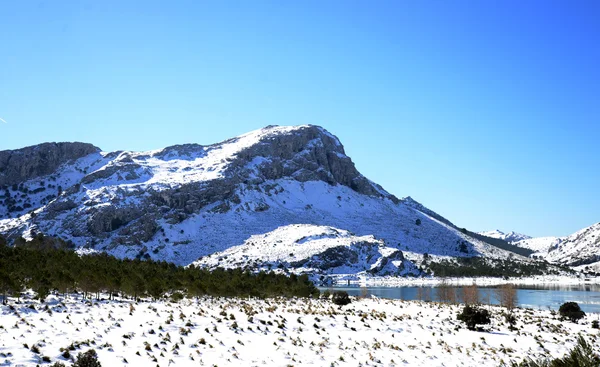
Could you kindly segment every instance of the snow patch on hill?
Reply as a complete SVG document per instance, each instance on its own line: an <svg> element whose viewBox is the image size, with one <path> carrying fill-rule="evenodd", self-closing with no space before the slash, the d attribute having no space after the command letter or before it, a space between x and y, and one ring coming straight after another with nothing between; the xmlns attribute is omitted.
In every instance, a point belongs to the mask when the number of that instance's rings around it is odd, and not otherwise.
<svg viewBox="0 0 600 367"><path fill-rule="evenodd" d="M506 233L498 229L491 231L479 232L478 234L488 237L499 239L503 240L510 243L514 243L520 241L530 239L531 237L523 234L512 231Z"/></svg>
<svg viewBox="0 0 600 367"><path fill-rule="evenodd" d="M305 225L289 225L277 229L268 233L252 236L241 245L232 247L224 251L213 254L203 258L194 263L198 266L212 268L245 268L268 271L272 269L283 268L299 273L339 275L366 273L381 275L400 275L414 270L414 268L404 269L403 258L401 252L395 248L387 247L383 241L376 239L372 236L356 236L347 231L325 226Z"/></svg>
<svg viewBox="0 0 600 367"><path fill-rule="evenodd" d="M563 239L559 237L543 237L531 238L519 241L514 243L516 246L529 249L535 252L532 256L545 256L551 249L556 247L561 243Z"/></svg>

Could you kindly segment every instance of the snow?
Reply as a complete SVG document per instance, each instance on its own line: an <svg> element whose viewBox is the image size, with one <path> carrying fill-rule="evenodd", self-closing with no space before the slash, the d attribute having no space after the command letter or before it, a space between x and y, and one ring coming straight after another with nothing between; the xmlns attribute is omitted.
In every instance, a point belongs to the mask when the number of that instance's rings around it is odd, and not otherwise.
<svg viewBox="0 0 600 367"><path fill-rule="evenodd" d="M506 258L512 254L471 238L454 228L410 207L400 204L395 204L390 200L362 195L345 186L339 185L333 186L320 181L301 182L283 179L265 182L257 188L241 185L236 192L242 201L224 213L213 212L211 207L202 208L201 212L177 224L161 223L166 233L157 235L146 244L152 257L157 259L168 258L180 264L188 264L202 256L206 256L244 243L252 236L266 234L279 228L293 224L307 224L327 226L350 232L357 236L372 236L384 242L385 246L415 253L445 256L462 256L473 255ZM116 256L131 257L136 255L137 250L124 246L115 252ZM463 241L471 243L468 253L459 252L458 244ZM182 243L174 247L165 243L164 238L169 238L170 243ZM267 211L255 211L261 206L269 206ZM416 224L417 219L421 219L421 225Z"/></svg>
<svg viewBox="0 0 600 367"><path fill-rule="evenodd" d="M506 241L513 244L516 242L529 239L533 237L512 231L507 233L497 229L492 231L480 232L478 234L488 237L499 239Z"/></svg>
<svg viewBox="0 0 600 367"><path fill-rule="evenodd" d="M356 299L349 306L337 307L327 300L293 299L244 299L204 298L177 302L83 301L78 298L63 299L50 296L48 312L37 301L13 302L14 312L7 306L0 306L0 364L13 366L42 364L42 355L69 365L78 353L95 348L102 366L144 365L211 366L330 366L384 365L389 366L496 366L529 358L561 357L574 346L578 335L585 336L598 354L597 331L590 328L590 321L598 318L598 314L590 314L578 324L562 321L548 310L515 309L518 331L510 331L498 307L490 307L493 322L482 331L469 331L455 318L461 307L434 303L373 298ZM72 346L71 357L63 358L61 349ZM39 354L30 351L35 344L39 349Z"/></svg>
<svg viewBox="0 0 600 367"><path fill-rule="evenodd" d="M565 238L554 248L550 249L546 258L548 261L566 264L582 264L596 262L600 261L600 222L583 229Z"/></svg>
<svg viewBox="0 0 600 367"><path fill-rule="evenodd" d="M231 247L226 250L204 257L193 264L213 269L218 267L231 268L251 268L255 270L276 270L280 267L285 267L286 271L314 274L324 272L329 275L337 275L343 278L344 275L362 273L369 271L375 271L384 266L383 260L399 252L397 249L386 247L382 240L377 240L372 236L354 236L349 232L331 227L310 225L291 225L280 227L269 233L251 236L243 245ZM327 257L328 250L346 250L345 254L356 254L356 261L341 259L333 261ZM392 259L392 264L388 264L381 270L399 274L402 269L402 260ZM327 264L331 262L335 263L331 267ZM410 268L403 273L414 269Z"/></svg>
<svg viewBox="0 0 600 367"><path fill-rule="evenodd" d="M556 246L561 243L562 239L558 237L553 237L539 237L522 240L513 244L516 246L529 249L535 252L534 256L544 256L552 247Z"/></svg>
<svg viewBox="0 0 600 367"><path fill-rule="evenodd" d="M550 262L575 266L578 269L582 269L589 265L592 268L597 269L598 268L596 263L600 262L600 222L579 231L567 237L541 237L524 240L514 243L517 246L530 249L536 252L531 256L542 258Z"/></svg>

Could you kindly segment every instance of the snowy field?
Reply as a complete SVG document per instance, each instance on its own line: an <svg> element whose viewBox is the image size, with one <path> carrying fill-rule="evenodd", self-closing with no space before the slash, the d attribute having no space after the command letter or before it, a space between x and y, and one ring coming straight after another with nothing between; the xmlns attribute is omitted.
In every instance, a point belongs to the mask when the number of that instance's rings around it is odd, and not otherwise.
<svg viewBox="0 0 600 367"><path fill-rule="evenodd" d="M74 356L91 348L95 349L103 366L301 366L496 366L529 357L561 356L575 345L576 338L581 333L599 352L598 329L591 329L590 322L599 318L599 314L590 314L577 324L560 320L548 311L517 309L517 331L509 331L499 308L492 307L492 324L486 327L486 331L468 331L455 317L461 307L441 304L378 299L359 299L341 308L325 300L288 299L282 300L228 299L209 298L176 302L141 302L117 301L87 302L76 298L62 299L50 296L46 307L34 301L17 302L12 298L9 306L0 306L0 366L31 366L42 363L43 356L50 360L45 365L60 361L70 366Z"/></svg>

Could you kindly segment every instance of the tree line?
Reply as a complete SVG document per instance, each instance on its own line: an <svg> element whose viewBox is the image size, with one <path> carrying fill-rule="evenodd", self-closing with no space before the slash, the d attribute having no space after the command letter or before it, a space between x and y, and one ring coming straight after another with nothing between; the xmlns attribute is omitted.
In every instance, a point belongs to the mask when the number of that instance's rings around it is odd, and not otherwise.
<svg viewBox="0 0 600 367"><path fill-rule="evenodd" d="M319 291L306 275L297 276L293 274L288 276L271 272L253 273L239 269L217 269L211 271L193 266L183 267L163 261L131 259L119 259L103 253L86 255L80 255L50 237L38 236L32 240L16 246L8 246L6 240L0 237L0 293L5 303L8 295L19 297L24 290L32 289L40 300L44 300L51 292L66 294L74 292L81 292L85 298L100 298L101 294L108 294L109 299L117 295L134 298L147 297L158 299L167 294L178 298L186 295L191 297L204 295L232 297L304 297L319 296Z"/></svg>
<svg viewBox="0 0 600 367"><path fill-rule="evenodd" d="M476 277L480 276L499 277L521 277L552 274L560 274L564 272L574 273L571 269L557 265L551 265L545 262L535 261L528 262L511 259L498 259L479 257L460 257L455 259L449 260L444 259L439 261L426 263L426 271L438 277Z"/></svg>

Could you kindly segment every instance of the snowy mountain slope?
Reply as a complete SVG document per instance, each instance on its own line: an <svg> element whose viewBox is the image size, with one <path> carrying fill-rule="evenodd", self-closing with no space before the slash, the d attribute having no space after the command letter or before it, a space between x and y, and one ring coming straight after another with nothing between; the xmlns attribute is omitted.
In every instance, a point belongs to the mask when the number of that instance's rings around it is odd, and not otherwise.
<svg viewBox="0 0 600 367"><path fill-rule="evenodd" d="M94 152L73 162L65 162L50 175L28 179L21 186L30 188L49 180L61 185L60 196L44 201L36 196L28 197L31 208L9 213L5 203L0 203L0 232L12 239L40 232L73 241L77 246L108 252L117 256L162 259L188 265L198 258L245 243L251 236L270 233L280 227L296 224L308 224L332 227L353 232L358 236L373 236L389 247L411 253L447 256L488 256L504 258L511 254L462 233L447 220L411 199L399 200L359 173L338 139L321 127L305 125L292 127L271 126L210 146L186 144L148 152ZM11 198L17 194L8 188ZM29 188L24 195L31 195Z"/></svg>
<svg viewBox="0 0 600 367"><path fill-rule="evenodd" d="M562 242L563 238L549 236L551 237L539 237L526 239L519 241L515 242L514 245L524 248L530 249L535 252L533 255L538 256L545 256L551 248L558 246Z"/></svg>
<svg viewBox="0 0 600 367"><path fill-rule="evenodd" d="M502 231L495 229L497 230L482 232L478 233L484 236L494 238L501 239L507 242L512 243L532 238L532 237L519 233L513 231L506 233Z"/></svg>
<svg viewBox="0 0 600 367"><path fill-rule="evenodd" d="M179 263L187 263L192 259L226 249L234 245L241 244L253 235L264 234L290 224L308 224L329 226L350 231L359 236L373 235L391 247L412 252L446 256L488 256L504 258L510 254L478 241L472 240L458 231L406 206L378 198L366 197L344 186L331 186L318 180L302 183L291 180L268 181L256 189L242 186L236 192L240 200L239 204L232 204L228 211L222 211L223 204L215 204L202 209L200 213L177 224L170 224L166 221L161 221L161 232L145 244L149 256L156 259L169 258ZM119 256L134 257L139 249L121 246L112 250ZM421 225L416 225L416 219L421 219ZM465 244L463 253L460 244Z"/></svg>
<svg viewBox="0 0 600 367"><path fill-rule="evenodd" d="M7 185L0 185L0 219L18 217L47 204L61 194L63 190L78 183L86 176L87 172L93 171L106 164L110 159L100 152L96 152L65 163L59 166L54 172L23 181L18 184Z"/></svg>
<svg viewBox="0 0 600 367"><path fill-rule="evenodd" d="M551 248L546 257L549 262L557 263L572 266L577 266L595 263L600 261L600 222L583 229L563 239L555 246Z"/></svg>
<svg viewBox="0 0 600 367"><path fill-rule="evenodd" d="M372 236L356 236L347 231L337 229L332 227L309 225L290 225L280 227L275 230L265 234L253 235L241 245L228 248L227 250L204 257L193 263L198 266L212 268L222 267L227 268L244 268L266 271L279 268L284 268L299 273L336 275L366 273L377 275L398 275L407 273L415 270L414 268L404 269L404 263L401 251L386 246L384 242L376 239Z"/></svg>

